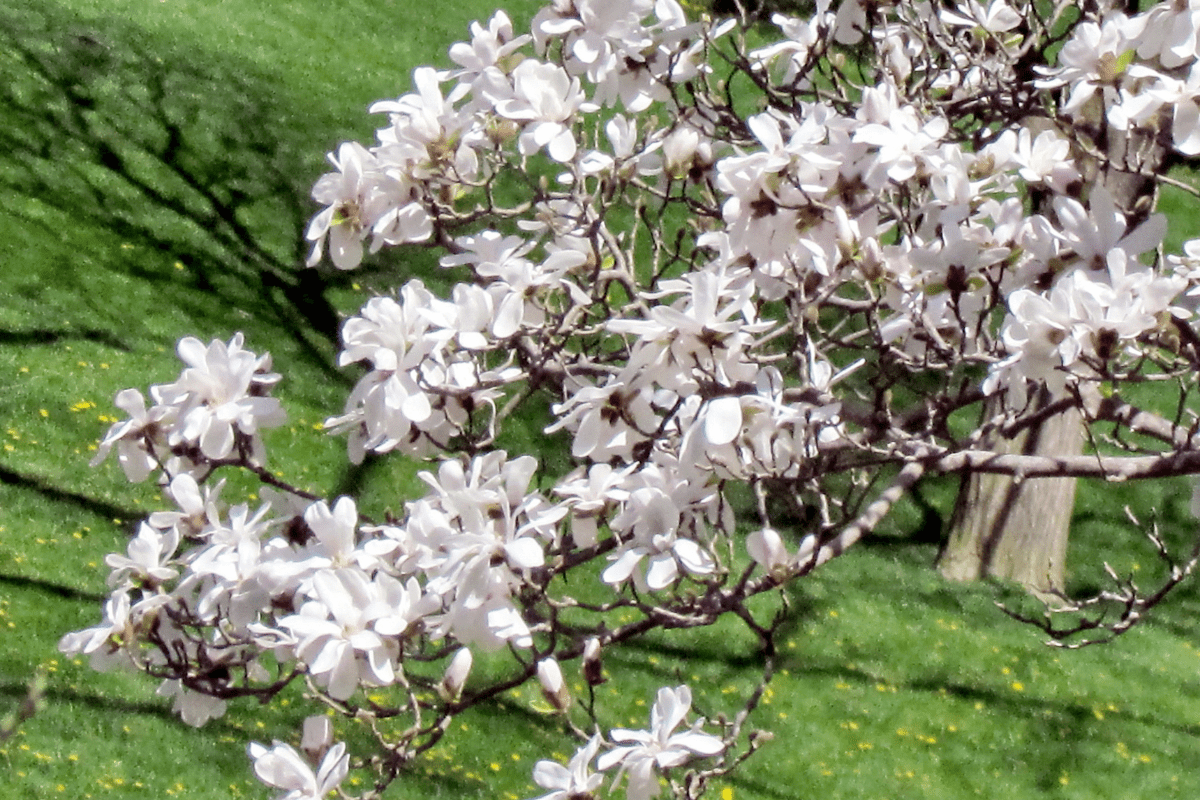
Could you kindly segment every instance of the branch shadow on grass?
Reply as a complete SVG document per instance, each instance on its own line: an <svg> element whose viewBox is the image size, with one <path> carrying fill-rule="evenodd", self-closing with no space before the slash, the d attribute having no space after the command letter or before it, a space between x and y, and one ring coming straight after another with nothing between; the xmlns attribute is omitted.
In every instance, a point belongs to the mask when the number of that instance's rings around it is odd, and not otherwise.
<svg viewBox="0 0 1200 800"><path fill-rule="evenodd" d="M99 343L117 350L127 351L131 350L120 338L110 331L94 329L56 329L39 328L14 331L0 329L0 346L14 346L21 347L56 344L65 341L79 340Z"/></svg>
<svg viewBox="0 0 1200 800"><path fill-rule="evenodd" d="M39 493L50 501L72 505L106 519L135 519L143 516L143 512L123 507L51 485L42 479L22 474L4 466L0 466L0 483Z"/></svg>
<svg viewBox="0 0 1200 800"><path fill-rule="evenodd" d="M165 718L173 717L168 704L131 701L67 689L50 688L44 695L44 699L48 702L84 705L93 709L110 713L147 715ZM19 700L29 689L25 684L15 683L13 684L0 684L0 696L13 700Z"/></svg>
<svg viewBox="0 0 1200 800"><path fill-rule="evenodd" d="M253 338L292 342L310 378L294 385L349 385L354 378L334 365L339 319L328 295L350 283L344 272L304 268L303 227L315 207L308 195L311 183L324 167L302 121L306 110L279 90L283 81L249 61L205 54L186 39L152 34L114 15L85 17L55 0L11 0L0 4L0 195L0 316L7 316L0 335L1 348L59 347L85 341L129 353L159 347L186 328L223 329L249 327ZM82 508L106 518L134 519L144 515L61 487L13 462L0 467L0 482L38 493L53 502ZM153 303L154 322L139 304Z"/></svg>
<svg viewBox="0 0 1200 800"><path fill-rule="evenodd" d="M73 587L30 577L4 574L0 574L0 585L4 585L14 588L30 589L38 592L68 600L85 602L91 604L103 603L107 599L106 595L86 591Z"/></svg>
<svg viewBox="0 0 1200 800"><path fill-rule="evenodd" d="M245 63L222 63L198 56L186 43L154 39L130 24L111 18L84 19L48 0L13 0L0 6L0 93L0 189L10 197L4 212L18 219L26 234L68 244L72 256L93 256L161 289L162 299L201 319L247 313L295 340L312 364L338 380L346 379L332 367L332 350L338 334L338 318L325 292L345 278L304 268L301 231L314 206L306 195L319 167L304 132L287 123L299 115L283 106L275 80ZM114 340L128 332L128 309L109 317ZM6 336L45 341L41 331L8 330Z"/></svg>

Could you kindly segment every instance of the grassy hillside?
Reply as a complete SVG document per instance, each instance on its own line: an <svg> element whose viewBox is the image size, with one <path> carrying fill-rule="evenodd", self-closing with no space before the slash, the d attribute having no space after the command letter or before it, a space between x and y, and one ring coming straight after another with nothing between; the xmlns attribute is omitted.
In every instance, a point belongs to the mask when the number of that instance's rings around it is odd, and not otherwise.
<svg viewBox="0 0 1200 800"><path fill-rule="evenodd" d="M374 125L364 112L371 100L404 92L413 65L445 62L444 49L493 8L476 0L411 3L232 0L9 0L0 11L0 63L8 80L0 93L0 346L0 712L17 703L31 674L40 666L50 679L45 708L0 748L0 798L267 797L248 771L244 742L289 736L305 712L298 696L274 710L242 705L200 731L178 723L149 681L123 674L98 674L54 650L61 633L94 624L105 589L103 560L156 501L152 490L127 485L114 465L88 470L91 447L115 416L110 399L121 388L170 381L179 369L172 350L179 335L222 338L244 329L250 348L274 353L291 424L271 437L272 466L306 487L328 492L366 480L376 501L396 507L416 490L413 464L368 477L345 472L341 445L313 429L340 405L347 379L329 368L337 312L355 308L363 288L428 269L429 260L407 255L355 276L300 271L307 188L323 170L323 154L345 138L369 138ZM720 798L1067 798L1192 797L1200 796L1200 684L1194 618L1200 600L1189 586L1151 623L1110 646L1075 653L1053 650L995 609L996 586L947 586L931 570L934 547L907 537L923 520L911 507L886 532L796 588L784 667L756 721L777 735ZM390 797L518 798L536 795L529 777L535 759L573 749L553 718L540 714L532 692L521 692L464 719L427 766L394 786ZM642 725L656 685L681 679L693 683L705 714L719 713L755 679L753 640L734 625L614 654L607 667L629 677L604 689L616 724ZM1072 539L1072 582L1094 586L1103 560L1123 574L1153 575L1154 557L1121 516L1127 502L1173 537L1187 533L1187 483L1180 481L1137 487L1085 486ZM508 7L517 20L532 16L533 2ZM952 486L928 486L929 497L945 500Z"/></svg>

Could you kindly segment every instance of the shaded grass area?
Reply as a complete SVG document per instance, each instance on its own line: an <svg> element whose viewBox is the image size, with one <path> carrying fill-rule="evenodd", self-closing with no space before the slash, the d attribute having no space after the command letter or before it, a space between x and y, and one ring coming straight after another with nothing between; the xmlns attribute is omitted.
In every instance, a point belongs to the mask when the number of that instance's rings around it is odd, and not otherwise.
<svg viewBox="0 0 1200 800"><path fill-rule="evenodd" d="M148 679L93 671L55 653L61 633L95 624L105 592L103 556L121 549L136 520L156 506L155 491L126 485L114 465L89 471L90 446L114 419L110 399L120 388L172 380L179 369L172 350L180 334L223 338L245 329L250 348L272 351L287 377L280 390L291 423L269 438L273 467L304 488L329 492L360 488L372 509L395 509L420 490L411 464L347 472L340 443L314 431L339 406L349 375L330 370L336 314L356 308L363 287L386 287L417 273L442 286L428 258L405 254L353 275L303 272L299 229L310 212L306 189L323 169L321 154L344 138L370 138L369 101L405 91L410 67L434 60L491 8L474 0L439 3L435 13L414 13L407 5L350 1L333 9L311 2L13 0L0 9L0 62L10 80L0 88L0 183L9 198L0 215L0 709L19 702L28 676L41 664L50 676L46 707L0 748L0 797L266 797L249 773L244 743L291 736L305 710L297 693L271 709L236 703L227 716L197 731L180 724ZM1200 753L1194 590L1188 586L1154 622L1111 646L1072 654L1054 651L994 609L995 586L947 586L932 573L931 514L909 505L887 532L795 589L782 668L754 722L776 736L726 789L738 798L1082 797L1197 797L1200 781L1189 768ZM536 793L528 775L538 757L567 759L574 748L531 686L456 721L445 745L388 794L393 797L528 797ZM733 623L641 643L607 658L610 672L623 678L599 688L610 726L644 727L655 686L689 681L703 714L732 713L755 679L759 659L753 635ZM1084 487L1072 543L1073 587L1099 586L1105 559L1120 572L1152 577L1157 568L1139 536L1119 520L1125 502L1176 538L1188 523L1184 481L1134 487ZM514 447L541 449L547 445L534 424L514 436ZM947 482L925 489L934 506L945 507L954 487ZM529 18L536 4L526 1L513 16Z"/></svg>
<svg viewBox="0 0 1200 800"><path fill-rule="evenodd" d="M180 317L211 326L236 313L287 332L312 366L325 365L336 334L336 318L316 273L295 268L302 255L295 235L307 212L303 165L295 137L277 135L272 122L281 114L264 75L240 64L197 60L180 45L164 47L132 26L110 19L98 24L42 4L8 5L1 18L5 74L12 76L0 96L0 141L6 153L0 165L0 184L15 201L5 209L9 237L9 260L41 261L55 271L30 269L8 289L12 298L38 299L8 318L8 341L52 344L72 336L127 351L137 337L169 335L166 328L151 327L154 316L129 313L140 307L136 295L113 305L111 292L92 288L116 271L149 301L174 309ZM27 260L16 247L32 236L52 255Z"/></svg>

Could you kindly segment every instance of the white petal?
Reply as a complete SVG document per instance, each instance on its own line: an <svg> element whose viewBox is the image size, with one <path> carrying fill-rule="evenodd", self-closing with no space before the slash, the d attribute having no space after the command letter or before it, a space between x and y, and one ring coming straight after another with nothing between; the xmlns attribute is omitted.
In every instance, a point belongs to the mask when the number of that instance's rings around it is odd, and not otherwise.
<svg viewBox="0 0 1200 800"><path fill-rule="evenodd" d="M677 539L673 546L674 553L691 574L709 574L713 569L714 565L711 558L696 542L686 539Z"/></svg>
<svg viewBox="0 0 1200 800"><path fill-rule="evenodd" d="M348 773L349 757L345 750L345 743L339 742L328 751L323 759L319 769L317 793L322 797L335 789L344 780Z"/></svg>
<svg viewBox="0 0 1200 800"><path fill-rule="evenodd" d="M646 579L647 586L653 590L660 590L670 585L678 575L678 565L673 555L665 554L653 557L647 570Z"/></svg>
<svg viewBox="0 0 1200 800"><path fill-rule="evenodd" d="M705 438L711 444L720 446L732 442L741 431L743 418L741 405L739 397L721 397L709 402L705 418L704 427Z"/></svg>
<svg viewBox="0 0 1200 800"><path fill-rule="evenodd" d="M517 332L523 320L524 298L521 294L514 292L508 292L500 302L492 327L493 334L500 339L508 338Z"/></svg>
<svg viewBox="0 0 1200 800"><path fill-rule="evenodd" d="M523 537L507 543L504 548L507 557L511 564L523 569L544 566L544 555L541 545L533 539L528 537Z"/></svg>
<svg viewBox="0 0 1200 800"><path fill-rule="evenodd" d="M547 789L565 790L569 788L571 780L570 772L562 765L552 761L542 760L535 765L533 772L533 780L540 786Z"/></svg>
<svg viewBox="0 0 1200 800"><path fill-rule="evenodd" d="M407 396L401 405L401 412L408 420L418 423L423 422L429 418L432 412L432 408L427 395L421 390Z"/></svg>
<svg viewBox="0 0 1200 800"><path fill-rule="evenodd" d="M634 548L623 552L602 574L602 580L609 584L620 584L629 578L637 564L644 557L644 551L638 548Z"/></svg>
<svg viewBox="0 0 1200 800"><path fill-rule="evenodd" d="M672 736L668 741L668 746L684 748L697 755L704 756L716 755L724 750L724 743L718 737L694 731L686 731Z"/></svg>
<svg viewBox="0 0 1200 800"><path fill-rule="evenodd" d="M565 127L549 142L548 153L556 162L564 163L570 161L575 155L577 147L576 142L570 129Z"/></svg>

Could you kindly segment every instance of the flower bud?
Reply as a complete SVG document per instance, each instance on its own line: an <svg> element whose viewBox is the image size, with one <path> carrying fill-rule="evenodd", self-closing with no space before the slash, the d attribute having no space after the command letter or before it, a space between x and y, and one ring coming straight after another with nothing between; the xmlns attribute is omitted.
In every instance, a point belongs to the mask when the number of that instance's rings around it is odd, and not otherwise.
<svg viewBox="0 0 1200 800"><path fill-rule="evenodd" d="M794 563L801 565L807 564L818 556L817 543L817 539L816 535L810 534L803 539L800 544L796 554Z"/></svg>
<svg viewBox="0 0 1200 800"><path fill-rule="evenodd" d="M512 121L504 119L495 119L488 124L486 131L487 135L495 147L502 147L515 139L520 131L519 125Z"/></svg>
<svg viewBox="0 0 1200 800"><path fill-rule="evenodd" d="M552 656L539 662L537 666L537 676L541 686L543 695L553 708L560 713L566 712L571 704L571 697L564 680L559 664Z"/></svg>
<svg viewBox="0 0 1200 800"><path fill-rule="evenodd" d="M600 656L601 642L596 636L586 642L584 649L582 666L584 678L589 685L594 687L603 683L607 680L603 675L603 669Z"/></svg>
<svg viewBox="0 0 1200 800"><path fill-rule="evenodd" d="M462 648L455 654L448 667L438 688L439 694L444 701L451 702L456 701L460 698L473 663L473 654L468 648Z"/></svg>
<svg viewBox="0 0 1200 800"><path fill-rule="evenodd" d="M331 720L326 716L317 715L306 718L303 725L301 748L313 763L319 763L324 754L333 741L333 732Z"/></svg>
<svg viewBox="0 0 1200 800"><path fill-rule="evenodd" d="M784 575L789 565L790 557L780 535L773 528L765 527L751 533L747 540L747 550L754 561L770 574Z"/></svg>

